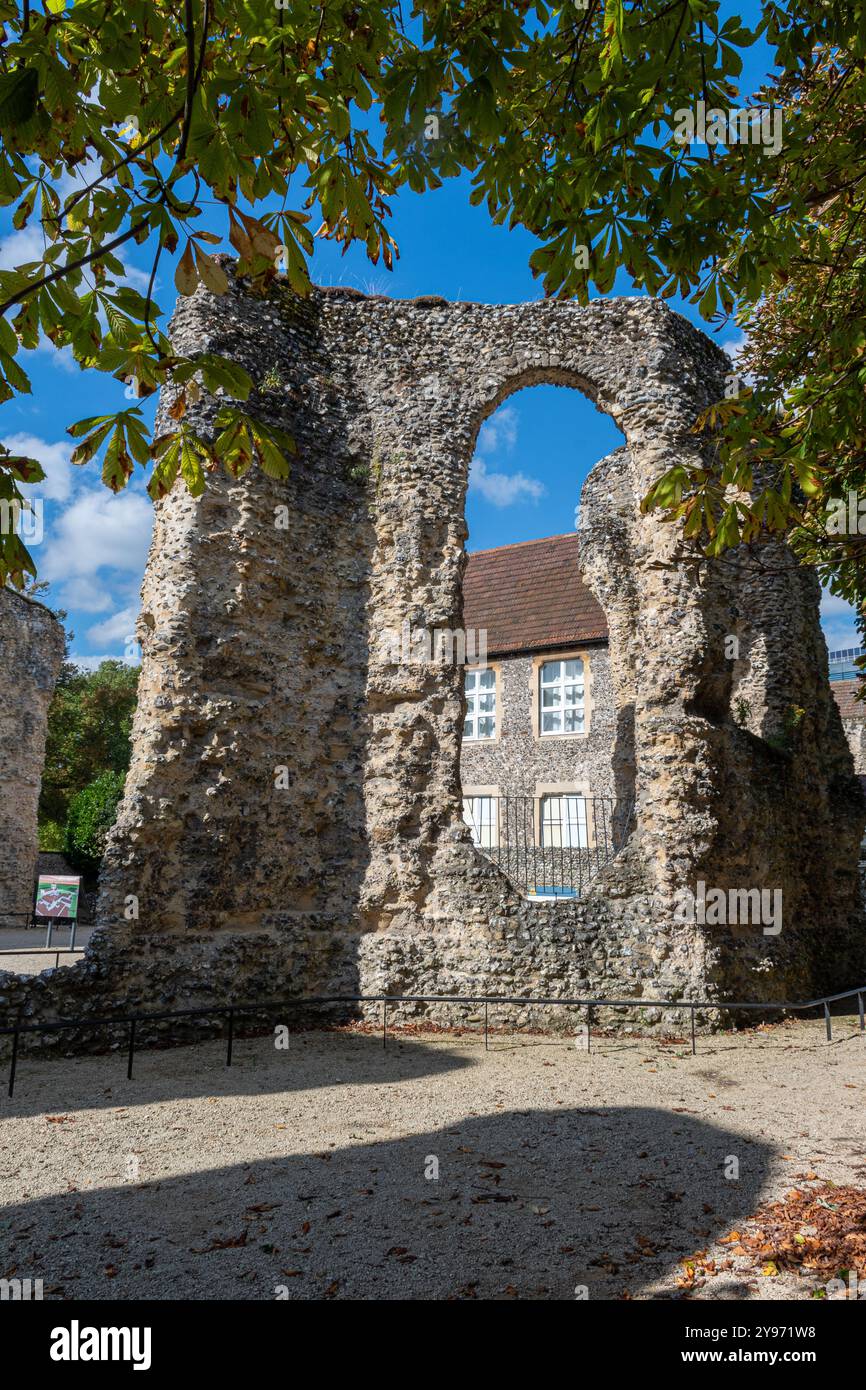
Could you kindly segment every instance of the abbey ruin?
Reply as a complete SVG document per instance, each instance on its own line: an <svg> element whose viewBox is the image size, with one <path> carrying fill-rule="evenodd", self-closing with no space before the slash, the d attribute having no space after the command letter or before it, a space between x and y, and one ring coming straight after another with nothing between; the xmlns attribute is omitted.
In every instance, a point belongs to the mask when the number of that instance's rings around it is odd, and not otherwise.
<svg viewBox="0 0 866 1390"><path fill-rule="evenodd" d="M721 395L730 360L665 304L642 298L495 306L428 299L403 302L344 290L318 291L306 302L277 289L263 302L233 283L229 294L180 300L171 331L179 348L230 354L261 384L249 407L293 434L298 447L288 482L252 470L239 481L215 473L197 501L178 486L159 506L138 627L143 656L131 771L101 877L100 926L81 964L35 979L0 977L3 1010L102 1012L123 1002L145 1010L316 994L600 995L620 999L801 999L860 981L866 958L856 861L866 813L826 671L817 580L778 543L716 563L639 505L649 486L673 461L695 462L704 444L690 429L698 411ZM582 390L619 425L626 443L594 469L581 494L581 569L607 618L616 719L614 787L634 808L626 844L579 901L529 903L471 843L461 813L459 758L464 695L461 669L443 662L387 662L377 637L385 629L461 629L467 474L479 426L514 390L542 382ZM782 891L782 931L682 922L675 905L701 881L719 888ZM453 1018L446 1006L405 1004L397 1013ZM205 395L195 408L204 427L220 403Z"/></svg>
<svg viewBox="0 0 866 1390"><path fill-rule="evenodd" d="M38 846L37 812L45 752L48 708L66 648L62 625L46 607L10 588L0 588L0 757L3 763L0 778L0 920L9 925L24 926L32 910Z"/></svg>

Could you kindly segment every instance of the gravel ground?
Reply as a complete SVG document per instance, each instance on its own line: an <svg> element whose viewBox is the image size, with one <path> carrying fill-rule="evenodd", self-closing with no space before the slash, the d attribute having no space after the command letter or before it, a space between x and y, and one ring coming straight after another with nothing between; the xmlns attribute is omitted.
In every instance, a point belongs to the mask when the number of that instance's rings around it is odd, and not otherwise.
<svg viewBox="0 0 866 1390"><path fill-rule="evenodd" d="M682 1261L698 1249L730 1261L730 1245L715 1245L767 1198L778 1198L807 1175L865 1186L866 1045L850 1018L836 1020L833 1044L825 1044L822 1023L796 1021L742 1034L699 1039L695 1058L684 1044L612 1036L593 1040L592 1054L550 1037L494 1034L487 1054L477 1037L442 1035L382 1038L354 1031L293 1033L288 1051L276 1051L271 1038L240 1039L229 1071L219 1043L139 1054L133 1082L127 1082L123 1055L67 1060L21 1059L14 1098L0 1100L0 1277L43 1278L46 1298L248 1299L550 1298L651 1298L681 1296ZM727 1270L688 1297L808 1299L814 1286L796 1275L768 1278L735 1257Z"/></svg>
<svg viewBox="0 0 866 1390"><path fill-rule="evenodd" d="M46 927L32 929L14 928L0 929L0 952L14 952L18 947L27 954L0 954L0 969L20 974L39 974L43 969L54 967L57 962L61 967L73 964L82 958L78 949L86 946L95 928L88 926L78 926L75 939L76 953L56 955L56 948L63 952L68 948L71 938L69 924L55 924L52 937L53 945L44 955L35 953L44 951L46 937Z"/></svg>

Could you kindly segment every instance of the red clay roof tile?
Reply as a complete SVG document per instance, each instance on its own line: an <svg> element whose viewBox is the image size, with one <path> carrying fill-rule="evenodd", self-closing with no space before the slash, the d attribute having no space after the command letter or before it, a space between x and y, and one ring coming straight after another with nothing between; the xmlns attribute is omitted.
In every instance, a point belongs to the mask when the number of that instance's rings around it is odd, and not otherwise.
<svg viewBox="0 0 866 1390"><path fill-rule="evenodd" d="M861 684L858 679L846 679L842 680L831 681L831 688L843 718L850 718L866 720L866 702L855 700L854 696Z"/></svg>
<svg viewBox="0 0 866 1390"><path fill-rule="evenodd" d="M486 630L488 655L549 649L577 642L607 641L608 630L604 612L582 579L578 563L578 535L574 533L469 553L464 580L464 629Z"/></svg>

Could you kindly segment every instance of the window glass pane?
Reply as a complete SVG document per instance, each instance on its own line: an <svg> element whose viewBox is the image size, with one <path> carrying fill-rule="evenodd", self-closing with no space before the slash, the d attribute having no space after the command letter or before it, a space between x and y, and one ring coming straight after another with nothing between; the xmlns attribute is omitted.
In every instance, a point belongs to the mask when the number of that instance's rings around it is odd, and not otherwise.
<svg viewBox="0 0 866 1390"><path fill-rule="evenodd" d="M575 685L564 685L565 705L573 705L582 704L584 693L583 687Z"/></svg>
<svg viewBox="0 0 866 1390"><path fill-rule="evenodd" d="M473 722L472 718L466 718L464 722L463 733L464 738L471 738L473 734Z"/></svg>
<svg viewBox="0 0 866 1390"><path fill-rule="evenodd" d="M557 707L560 705L560 687L556 687L542 688L542 704L544 708Z"/></svg>
<svg viewBox="0 0 866 1390"><path fill-rule="evenodd" d="M474 691L476 682L476 672L466 672L464 679L464 689L467 694Z"/></svg>
<svg viewBox="0 0 866 1390"><path fill-rule="evenodd" d="M492 848L496 842L496 823L495 800L492 796L463 798L463 820L471 829L473 843L480 848Z"/></svg>
<svg viewBox="0 0 866 1390"><path fill-rule="evenodd" d="M588 844L586 817L586 801L584 797L576 795L550 796L543 798L541 812L541 840L543 846L557 848L585 848Z"/></svg>
<svg viewBox="0 0 866 1390"><path fill-rule="evenodd" d="M478 702L478 708L486 713L493 713L495 710L495 696L491 693L488 693L479 695Z"/></svg>
<svg viewBox="0 0 866 1390"><path fill-rule="evenodd" d="M550 847L556 847L562 845L560 798L551 796L542 798L541 831L541 841L543 846Z"/></svg>
<svg viewBox="0 0 866 1390"><path fill-rule="evenodd" d="M478 738L490 738L494 737L495 729L495 718L491 716L480 716L477 721L478 725Z"/></svg>
<svg viewBox="0 0 866 1390"><path fill-rule="evenodd" d="M582 677L583 671L583 662L580 658L574 660L570 660L565 663L565 675L567 679L578 677Z"/></svg>
<svg viewBox="0 0 866 1390"><path fill-rule="evenodd" d="M463 798L463 820L471 829L473 843L478 844L480 838L478 825L475 810L478 798Z"/></svg>
<svg viewBox="0 0 866 1390"><path fill-rule="evenodd" d="M584 711L569 709L565 711L565 732L582 732L584 728Z"/></svg>
<svg viewBox="0 0 866 1390"><path fill-rule="evenodd" d="M569 847L586 847L588 842L586 824L586 799L578 796L569 796L563 799L565 804L564 809L563 843Z"/></svg>
<svg viewBox="0 0 866 1390"><path fill-rule="evenodd" d="M561 717L559 711L551 712L545 711L542 715L542 732L561 732L561 727L560 723Z"/></svg>
<svg viewBox="0 0 866 1390"><path fill-rule="evenodd" d="M493 669L488 668L478 673L479 684L482 689L491 690L495 688L495 673Z"/></svg>
<svg viewBox="0 0 866 1390"><path fill-rule="evenodd" d="M550 683L559 680L561 662L547 662L542 665L541 672L542 683Z"/></svg>

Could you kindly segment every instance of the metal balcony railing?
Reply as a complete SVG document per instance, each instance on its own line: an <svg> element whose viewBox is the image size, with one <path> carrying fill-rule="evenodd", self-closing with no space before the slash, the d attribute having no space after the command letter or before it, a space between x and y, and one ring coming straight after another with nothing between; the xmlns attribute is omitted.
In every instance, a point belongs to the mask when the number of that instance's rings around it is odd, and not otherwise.
<svg viewBox="0 0 866 1390"><path fill-rule="evenodd" d="M497 796L469 795L464 797L464 822L469 826L474 844L527 896L535 898L581 898L604 866L620 851L628 835L634 813L633 799L619 800L613 798L557 793L543 796Z"/></svg>

